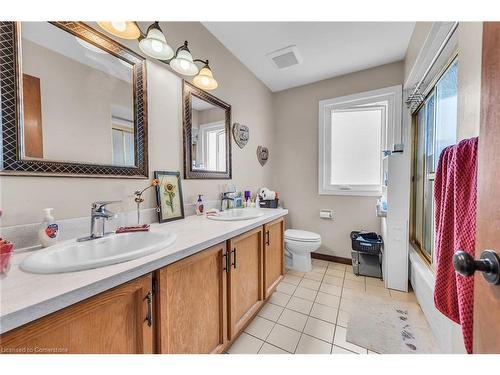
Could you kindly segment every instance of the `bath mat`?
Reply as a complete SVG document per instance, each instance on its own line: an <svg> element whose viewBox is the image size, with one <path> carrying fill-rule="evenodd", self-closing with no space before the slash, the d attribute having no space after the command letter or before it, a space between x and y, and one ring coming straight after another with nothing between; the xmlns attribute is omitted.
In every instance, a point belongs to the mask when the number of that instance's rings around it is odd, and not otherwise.
<svg viewBox="0 0 500 375"><path fill-rule="evenodd" d="M348 323L346 340L350 342L381 354L424 354L439 353L438 345L418 304L390 300L370 299L359 302L359 308L355 309L350 313L351 317Z"/></svg>

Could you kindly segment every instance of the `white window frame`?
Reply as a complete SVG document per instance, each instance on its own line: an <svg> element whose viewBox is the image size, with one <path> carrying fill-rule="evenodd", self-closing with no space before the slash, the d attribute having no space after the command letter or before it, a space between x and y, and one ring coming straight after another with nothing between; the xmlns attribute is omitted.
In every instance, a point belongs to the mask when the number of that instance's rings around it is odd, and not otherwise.
<svg viewBox="0 0 500 375"><path fill-rule="evenodd" d="M383 164L381 161L381 185L335 185L330 183L331 179L331 141L331 122L332 112L336 111L359 108L361 109L376 106L381 102L387 102L387 109L385 113L387 121L385 126L382 126L380 158L382 162L382 151L393 147L394 143L394 135L399 133L401 126L402 98L402 85L398 85L380 89L324 100L319 101L319 148L318 171L318 194L323 195L379 196L382 196L383 172Z"/></svg>

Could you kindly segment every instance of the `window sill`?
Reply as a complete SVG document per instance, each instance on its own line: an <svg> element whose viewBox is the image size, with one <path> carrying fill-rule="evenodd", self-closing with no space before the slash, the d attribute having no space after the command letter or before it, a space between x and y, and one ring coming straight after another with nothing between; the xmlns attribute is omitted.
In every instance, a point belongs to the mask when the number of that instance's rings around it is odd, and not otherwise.
<svg viewBox="0 0 500 375"><path fill-rule="evenodd" d="M320 195L328 195L349 196L356 196L375 197L379 197L383 196L382 191L370 191L348 190L326 190L320 189L318 193Z"/></svg>

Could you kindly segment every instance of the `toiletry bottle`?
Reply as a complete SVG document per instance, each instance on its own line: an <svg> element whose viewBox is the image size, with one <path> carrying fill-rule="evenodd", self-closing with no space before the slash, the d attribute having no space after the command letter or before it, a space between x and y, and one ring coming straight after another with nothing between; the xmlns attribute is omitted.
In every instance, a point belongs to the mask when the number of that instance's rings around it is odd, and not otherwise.
<svg viewBox="0 0 500 375"><path fill-rule="evenodd" d="M255 204L256 208L260 208L260 201L259 194L257 194L255 200Z"/></svg>
<svg viewBox="0 0 500 375"><path fill-rule="evenodd" d="M198 199L196 203L196 213L198 216L203 215L204 209L204 205L201 193L199 196L198 194Z"/></svg>
<svg viewBox="0 0 500 375"><path fill-rule="evenodd" d="M58 240L59 232L58 224L56 224L54 218L51 214L52 208L46 208L42 210L45 212L45 216L38 233L39 240L42 246L43 247L47 247L55 244Z"/></svg>

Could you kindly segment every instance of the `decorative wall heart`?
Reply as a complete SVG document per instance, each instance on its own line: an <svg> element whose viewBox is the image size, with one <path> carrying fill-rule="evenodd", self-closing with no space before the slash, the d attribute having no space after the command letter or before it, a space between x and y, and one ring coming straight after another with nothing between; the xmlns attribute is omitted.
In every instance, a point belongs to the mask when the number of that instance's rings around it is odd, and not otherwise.
<svg viewBox="0 0 500 375"><path fill-rule="evenodd" d="M248 142L249 138L249 130L248 126L237 123L234 123L233 126L232 131L234 139L236 143L241 149L245 147L245 146Z"/></svg>
<svg viewBox="0 0 500 375"><path fill-rule="evenodd" d="M263 146L258 146L257 149L257 157L262 167L263 166L264 166L268 160L269 156L269 151L267 147Z"/></svg>

